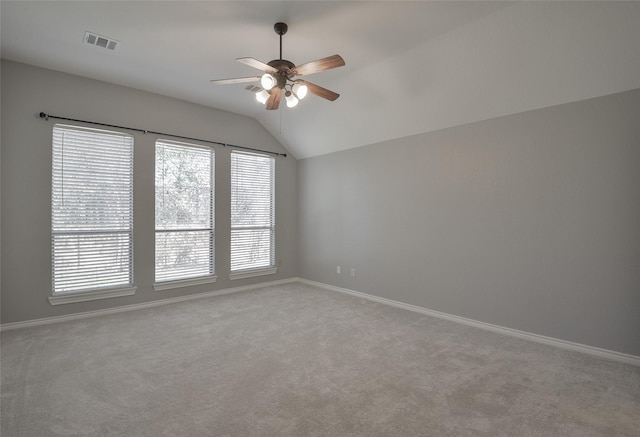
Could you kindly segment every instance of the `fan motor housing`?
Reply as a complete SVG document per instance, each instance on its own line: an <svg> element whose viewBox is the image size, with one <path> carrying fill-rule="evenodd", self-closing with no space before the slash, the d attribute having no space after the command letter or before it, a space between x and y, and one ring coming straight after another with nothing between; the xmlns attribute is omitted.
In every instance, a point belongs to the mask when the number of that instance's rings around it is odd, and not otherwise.
<svg viewBox="0 0 640 437"><path fill-rule="evenodd" d="M293 75L293 69L295 68L295 64L287 60L280 59L271 61L266 64L278 70L274 75L276 79L278 88L284 89L287 79L290 79Z"/></svg>
<svg viewBox="0 0 640 437"><path fill-rule="evenodd" d="M281 59L277 59L279 60L272 60L266 64L280 71L281 70L292 70L295 68L295 64L287 60Z"/></svg>

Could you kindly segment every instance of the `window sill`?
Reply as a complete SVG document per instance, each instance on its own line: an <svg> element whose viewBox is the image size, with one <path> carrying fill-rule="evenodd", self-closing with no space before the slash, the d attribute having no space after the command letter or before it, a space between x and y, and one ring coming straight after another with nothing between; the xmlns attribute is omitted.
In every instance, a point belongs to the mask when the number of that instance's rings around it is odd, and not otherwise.
<svg viewBox="0 0 640 437"><path fill-rule="evenodd" d="M277 267L270 267L268 268L249 269L230 273L229 276L230 280L234 280L247 278L266 275L271 275L277 273Z"/></svg>
<svg viewBox="0 0 640 437"><path fill-rule="evenodd" d="M186 279L154 283L153 287L155 291L160 291L191 286L213 283L217 282L217 276L214 275L201 278Z"/></svg>
<svg viewBox="0 0 640 437"><path fill-rule="evenodd" d="M50 305L55 305L68 304L96 300L119 297L134 295L138 287L134 287L130 287L104 290L100 291L94 291L74 293L65 293L51 296L48 298Z"/></svg>

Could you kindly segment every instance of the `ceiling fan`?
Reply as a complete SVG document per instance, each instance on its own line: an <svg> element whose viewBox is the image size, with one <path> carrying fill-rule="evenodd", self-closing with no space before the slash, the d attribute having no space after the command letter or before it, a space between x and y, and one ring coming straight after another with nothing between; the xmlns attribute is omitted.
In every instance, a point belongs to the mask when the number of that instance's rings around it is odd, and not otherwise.
<svg viewBox="0 0 640 437"><path fill-rule="evenodd" d="M297 105L298 101L305 97L308 92L331 101L337 100L339 94L302 79L293 79L297 76L304 76L339 67L344 66L345 62L341 56L335 55L302 64L297 66L291 62L282 58L282 37L288 30L287 23L279 22L274 25L274 30L280 37L280 59L271 60L267 64L250 57L238 58L237 61L262 71L264 74L260 76L245 77L228 79L212 80L210 82L218 85L260 81L263 90L256 94L256 99L266 105L266 110L273 110L278 109L283 93L288 107L293 107Z"/></svg>

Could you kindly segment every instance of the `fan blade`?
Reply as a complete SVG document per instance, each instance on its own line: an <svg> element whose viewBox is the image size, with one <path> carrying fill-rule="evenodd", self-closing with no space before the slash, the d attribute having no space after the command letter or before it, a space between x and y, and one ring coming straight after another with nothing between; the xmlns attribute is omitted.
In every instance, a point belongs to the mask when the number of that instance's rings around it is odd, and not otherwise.
<svg viewBox="0 0 640 437"><path fill-rule="evenodd" d="M260 76L257 76L253 77L249 77L235 78L229 79L211 80L210 83L217 85L232 84L250 82L252 82L260 80Z"/></svg>
<svg viewBox="0 0 640 437"><path fill-rule="evenodd" d="M340 55L335 55L309 62L295 67L292 74L300 76L305 75L309 75L318 72L340 67L345 65L345 61L343 59Z"/></svg>
<svg viewBox="0 0 640 437"><path fill-rule="evenodd" d="M267 73L275 74L278 70L262 62L250 57L243 58L236 58L237 61Z"/></svg>
<svg viewBox="0 0 640 437"><path fill-rule="evenodd" d="M302 80L298 80L297 82L301 83L307 86L309 92L318 96L326 99L331 101L335 101L340 95L332 91L319 86L310 82Z"/></svg>
<svg viewBox="0 0 640 437"><path fill-rule="evenodd" d="M278 109L279 104L281 99L282 90L280 88L276 87L272 89L271 88L270 94L271 93L269 98L266 104L266 109L269 110L273 110Z"/></svg>

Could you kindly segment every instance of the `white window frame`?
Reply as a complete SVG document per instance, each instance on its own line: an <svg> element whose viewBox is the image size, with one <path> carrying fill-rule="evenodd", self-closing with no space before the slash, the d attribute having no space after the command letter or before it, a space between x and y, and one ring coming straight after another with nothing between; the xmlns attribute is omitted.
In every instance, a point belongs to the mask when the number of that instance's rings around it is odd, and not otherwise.
<svg viewBox="0 0 640 437"><path fill-rule="evenodd" d="M133 273L133 136L124 133L60 124L55 124L52 133L52 188L51 212L52 287L49 302L54 305L133 295L136 291ZM108 244L101 246L96 242L110 240ZM115 188L110 191L103 188L110 184ZM68 242L77 241L75 250ZM125 270L121 270L124 260Z"/></svg>
<svg viewBox="0 0 640 437"><path fill-rule="evenodd" d="M156 160L155 168L156 176L156 197L155 201L156 207L155 233L154 280L154 290L159 291L183 287L214 283L217 279L215 272L215 151L210 147L189 143L159 139L155 142ZM165 186L158 186L158 167L157 154L159 146L177 149L205 152L209 155L209 213L209 224L204 226L184 226L167 228L158 222L157 213L162 199L158 199L158 189L162 190ZM208 271L202 274L198 273L190 275L179 276L179 272L175 272L173 277L167 276L163 279L158 273L158 264L159 236L171 234L177 235L187 232L205 232L209 233L207 254L208 258Z"/></svg>
<svg viewBox="0 0 640 437"><path fill-rule="evenodd" d="M231 268L229 278L233 280L272 274L277 272L275 256L275 160L272 156L233 150L231 154L231 242L230 246ZM244 265L234 265L234 260L247 250L236 238L244 231L268 231L269 239L268 255L269 261L260 265L245 259ZM240 203L240 194L249 192L251 184L261 187L268 186L268 194L254 200L261 204L261 210L257 214L261 223L251 223L256 220L245 220L239 212L243 209ZM268 174L258 174L256 169L252 169L249 163L251 159L259 159L264 164L268 164ZM260 257L264 259L264 248L262 248ZM263 213L268 209L268 216ZM242 172L244 166L248 171ZM243 157L248 159L243 161Z"/></svg>

